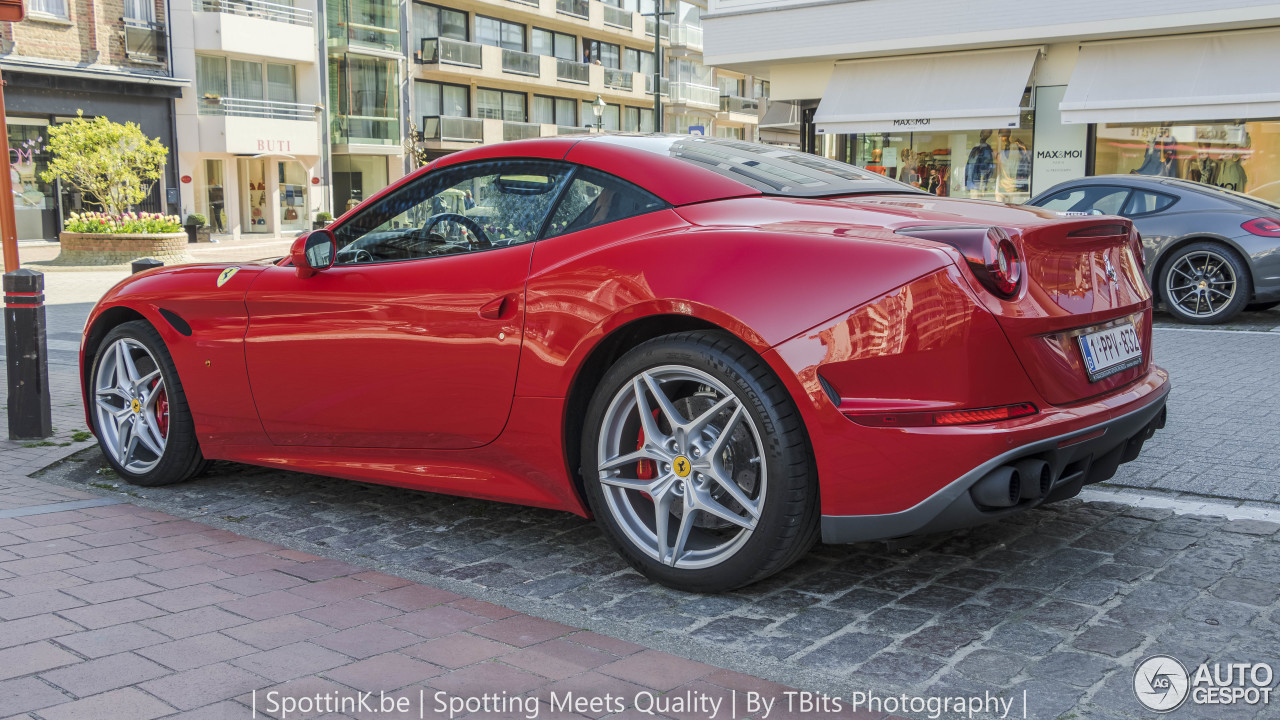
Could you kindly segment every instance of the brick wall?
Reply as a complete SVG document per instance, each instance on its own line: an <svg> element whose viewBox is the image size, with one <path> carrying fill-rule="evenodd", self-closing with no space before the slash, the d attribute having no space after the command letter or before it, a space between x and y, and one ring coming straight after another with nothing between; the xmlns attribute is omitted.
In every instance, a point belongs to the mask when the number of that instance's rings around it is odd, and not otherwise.
<svg viewBox="0 0 1280 720"><path fill-rule="evenodd" d="M126 55L123 28L124 0L64 0L69 16L63 21L33 17L28 3L28 18L18 23L5 23L1 33L0 54L10 54L25 57L36 57L72 63L115 66L154 72L160 68L156 63L130 60ZM165 24L165 3L161 0L152 0L155 8L156 23Z"/></svg>

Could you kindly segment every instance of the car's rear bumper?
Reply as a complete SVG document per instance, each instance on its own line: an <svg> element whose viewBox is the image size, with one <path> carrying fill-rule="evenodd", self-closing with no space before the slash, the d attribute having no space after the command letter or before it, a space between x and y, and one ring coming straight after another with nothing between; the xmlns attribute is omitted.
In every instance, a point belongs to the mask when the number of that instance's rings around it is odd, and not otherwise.
<svg viewBox="0 0 1280 720"><path fill-rule="evenodd" d="M1055 436L1032 441L1005 452L975 467L914 506L900 512L864 515L823 515L821 522L822 540L827 543L846 543L924 534L980 524L1043 504L1075 496L1084 485L1110 479L1120 464L1136 459L1144 442L1165 424L1169 383L1163 382L1132 408L1117 416ZM1053 485L1046 497L1021 501L1010 508L981 507L973 498L970 489L994 471L1025 459L1039 459L1048 462Z"/></svg>

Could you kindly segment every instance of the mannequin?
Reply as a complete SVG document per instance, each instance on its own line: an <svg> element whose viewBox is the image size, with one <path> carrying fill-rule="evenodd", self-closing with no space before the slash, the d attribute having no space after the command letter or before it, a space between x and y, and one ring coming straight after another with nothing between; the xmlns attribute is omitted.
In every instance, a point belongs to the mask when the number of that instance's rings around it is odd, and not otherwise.
<svg viewBox="0 0 1280 720"><path fill-rule="evenodd" d="M972 195L976 195L989 189L990 184L994 174L994 156L988 141L991 134L990 129L980 132L979 143L971 149L966 162L964 176L964 187Z"/></svg>

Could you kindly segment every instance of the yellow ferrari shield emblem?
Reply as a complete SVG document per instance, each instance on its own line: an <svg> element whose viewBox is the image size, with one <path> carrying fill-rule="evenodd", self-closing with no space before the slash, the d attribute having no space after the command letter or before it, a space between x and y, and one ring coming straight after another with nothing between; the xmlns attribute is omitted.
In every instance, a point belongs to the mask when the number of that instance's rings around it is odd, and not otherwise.
<svg viewBox="0 0 1280 720"><path fill-rule="evenodd" d="M239 267L228 267L221 272L217 280L217 286L220 287L230 280L238 271Z"/></svg>
<svg viewBox="0 0 1280 720"><path fill-rule="evenodd" d="M686 477L690 474L691 468L689 460L684 456L678 456L673 460L672 467L676 474L680 477Z"/></svg>
<svg viewBox="0 0 1280 720"><path fill-rule="evenodd" d="M136 413L140 413L142 408L140 401L137 399L133 399L131 402L131 408L132 412Z"/></svg>

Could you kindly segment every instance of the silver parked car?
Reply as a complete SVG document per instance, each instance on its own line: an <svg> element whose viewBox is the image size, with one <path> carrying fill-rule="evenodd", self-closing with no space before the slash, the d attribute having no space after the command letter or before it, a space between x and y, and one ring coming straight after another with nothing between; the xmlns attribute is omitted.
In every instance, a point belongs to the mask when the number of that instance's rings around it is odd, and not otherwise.
<svg viewBox="0 0 1280 720"><path fill-rule="evenodd" d="M1263 310L1280 305L1280 205L1263 199L1176 178L1129 175L1101 175L1063 182L1032 198L1028 204L1060 212L1118 215L1130 218L1142 236L1147 276L1158 297L1175 317L1188 323L1211 324L1227 322L1244 310Z"/></svg>

